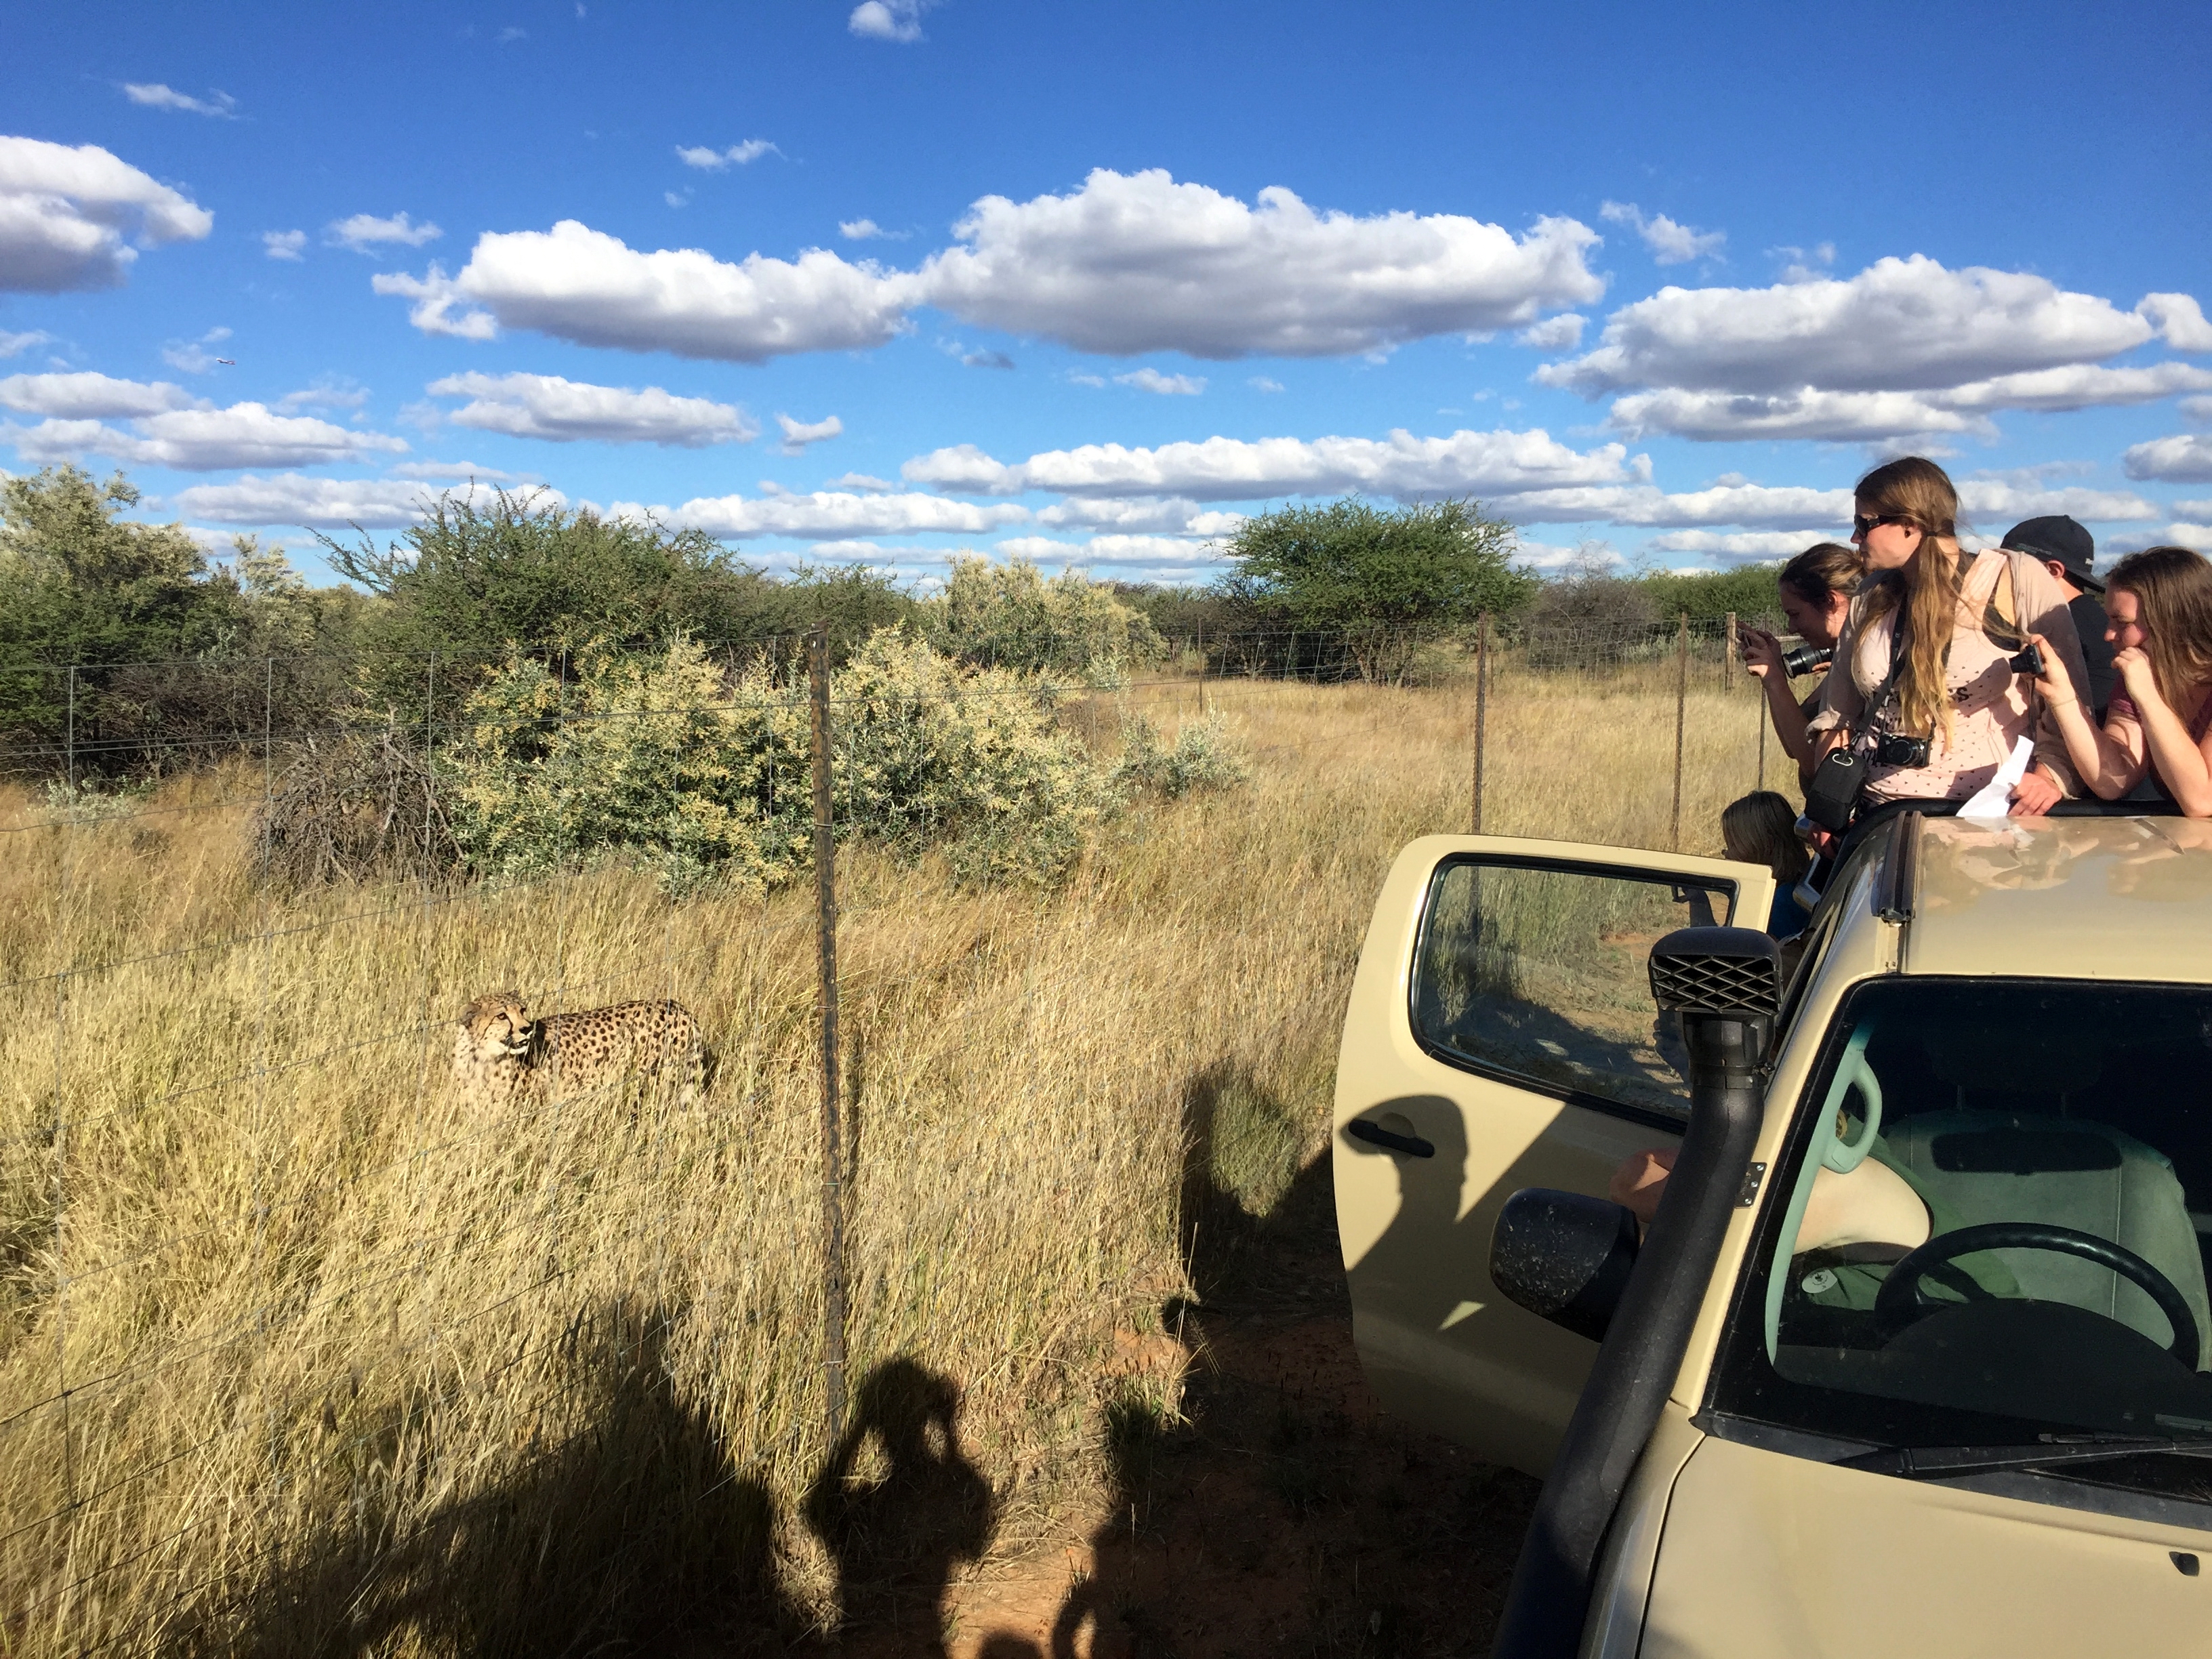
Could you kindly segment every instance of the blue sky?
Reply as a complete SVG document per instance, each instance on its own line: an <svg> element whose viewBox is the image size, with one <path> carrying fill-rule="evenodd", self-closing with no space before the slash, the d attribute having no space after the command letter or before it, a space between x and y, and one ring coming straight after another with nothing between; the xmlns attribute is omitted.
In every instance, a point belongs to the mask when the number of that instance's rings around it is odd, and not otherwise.
<svg viewBox="0 0 2212 1659"><path fill-rule="evenodd" d="M1237 516L1294 498L1474 496L1520 526L1528 558L1554 566L1586 543L1676 568L1778 556L1843 527L1850 480L1873 459L1915 448L1945 456L1983 534L2042 512L2074 512L2112 552L2168 539L2212 544L2211 11L2199 5L1751 7L907 3L901 0L678 6L521 0L487 9L420 5L16 8L0 100L0 466L122 465L148 494L144 517L182 520L218 547L240 528L304 544L306 526L404 527L422 497L470 475L702 526L763 563L866 559L927 579L954 548L997 549L1133 579L1202 580Z"/></svg>

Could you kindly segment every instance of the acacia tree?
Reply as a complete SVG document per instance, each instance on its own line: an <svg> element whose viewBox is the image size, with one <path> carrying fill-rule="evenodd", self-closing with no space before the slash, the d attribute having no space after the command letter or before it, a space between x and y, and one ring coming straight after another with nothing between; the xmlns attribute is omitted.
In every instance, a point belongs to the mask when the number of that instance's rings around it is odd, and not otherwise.
<svg viewBox="0 0 2212 1659"><path fill-rule="evenodd" d="M1235 568L1221 584L1224 593L1249 614L1285 625L1342 638L1364 680L1401 682L1421 644L1468 628L1481 612L1511 613L1528 603L1537 580L1509 562L1516 544L1511 526L1485 518L1472 500L1443 501L1384 510L1354 496L1320 507L1288 507L1249 520L1227 544Z"/></svg>

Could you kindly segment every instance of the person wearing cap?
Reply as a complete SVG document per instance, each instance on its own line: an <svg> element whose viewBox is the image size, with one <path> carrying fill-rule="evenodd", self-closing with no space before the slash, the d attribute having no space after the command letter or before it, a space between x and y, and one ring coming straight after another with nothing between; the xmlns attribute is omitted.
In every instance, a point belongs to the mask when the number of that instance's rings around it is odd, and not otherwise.
<svg viewBox="0 0 2212 1659"><path fill-rule="evenodd" d="M2102 723L2110 702L2115 677L2113 647L2106 637L2107 619L2100 600L2106 584L2094 573L2094 543L2090 532L2069 515L2051 515L2027 520L2008 530L2001 544L2004 550L2024 552L2042 562L2066 594L2087 673L2086 703L2093 711L2094 723Z"/></svg>

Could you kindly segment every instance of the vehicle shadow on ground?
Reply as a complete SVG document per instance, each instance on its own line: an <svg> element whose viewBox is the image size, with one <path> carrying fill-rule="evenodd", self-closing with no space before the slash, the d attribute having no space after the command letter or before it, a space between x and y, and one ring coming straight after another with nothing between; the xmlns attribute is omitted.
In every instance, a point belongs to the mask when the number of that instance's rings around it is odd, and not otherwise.
<svg viewBox="0 0 2212 1659"><path fill-rule="evenodd" d="M1115 1490L1108 1522L1091 1539L1093 1571L1069 1589L1044 1644L1054 1659L1279 1651L1373 1655L1486 1651L1539 1484L1382 1415L1364 1386L1352 1342L1327 1152L1311 1159L1264 1216L1248 1211L1224 1177L1223 1124L1283 1109L1246 1069L1221 1065L1194 1077L1182 1096L1186 1152L1179 1217L1186 1272L1197 1296L1162 1310L1190 1356L1181 1414L1163 1411L1139 1390L1108 1403L1106 1443ZM1024 1650L1011 1644L986 1653L1004 1659Z"/></svg>

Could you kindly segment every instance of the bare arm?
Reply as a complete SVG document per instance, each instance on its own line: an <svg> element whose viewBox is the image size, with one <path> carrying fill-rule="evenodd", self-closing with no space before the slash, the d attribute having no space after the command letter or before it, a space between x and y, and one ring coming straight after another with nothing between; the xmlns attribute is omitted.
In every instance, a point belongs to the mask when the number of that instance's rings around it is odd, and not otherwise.
<svg viewBox="0 0 2212 1659"><path fill-rule="evenodd" d="M1746 671L1760 680L1771 723L1784 752L1802 769L1807 764L1811 751L1806 715L1791 693L1790 681L1782 665L1783 648L1774 635L1761 629L1746 629L1741 634Z"/></svg>
<svg viewBox="0 0 2212 1659"><path fill-rule="evenodd" d="M2117 653L2113 665L2141 715L2148 755L2165 786L2186 816L2197 818L2212 817L2212 766L2203 746L2192 740L2182 719L2159 693L2148 659L2138 647Z"/></svg>
<svg viewBox="0 0 2212 1659"><path fill-rule="evenodd" d="M2045 718L2053 723L2066 747L2075 773L2084 787L2104 799L2119 799L2139 782L2147 765L2139 726L2122 717L2100 728L2092 723L2057 651L2044 635L2032 633L2029 637L2044 656L2045 668L2036 683L2042 697Z"/></svg>
<svg viewBox="0 0 2212 1659"><path fill-rule="evenodd" d="M2067 593L2042 566L2032 559L2013 559L2021 629L2042 642L2047 655L2055 653L2068 685L2077 702L2087 693L2088 679L2077 630L2069 609ZM2068 744L2046 698L2033 732L2037 767L2057 781L2067 796L2078 793L2076 772Z"/></svg>

